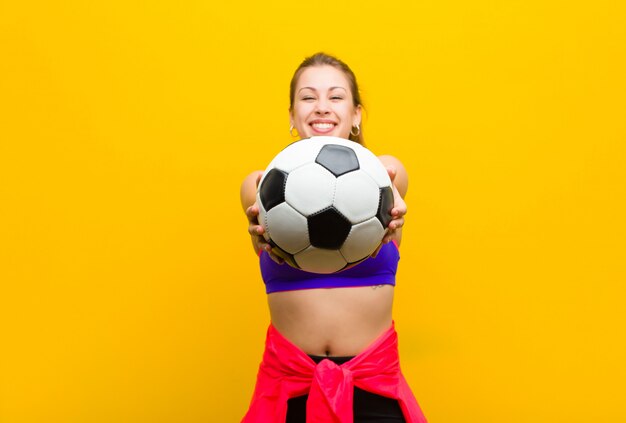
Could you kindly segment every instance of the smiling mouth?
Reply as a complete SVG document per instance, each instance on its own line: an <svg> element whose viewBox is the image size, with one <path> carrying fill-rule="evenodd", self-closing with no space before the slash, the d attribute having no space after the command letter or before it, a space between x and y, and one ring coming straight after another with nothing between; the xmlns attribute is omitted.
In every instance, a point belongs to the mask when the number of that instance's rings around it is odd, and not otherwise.
<svg viewBox="0 0 626 423"><path fill-rule="evenodd" d="M336 126L334 123L326 122L313 122L313 123L309 125L315 130L319 132L327 132L331 130Z"/></svg>

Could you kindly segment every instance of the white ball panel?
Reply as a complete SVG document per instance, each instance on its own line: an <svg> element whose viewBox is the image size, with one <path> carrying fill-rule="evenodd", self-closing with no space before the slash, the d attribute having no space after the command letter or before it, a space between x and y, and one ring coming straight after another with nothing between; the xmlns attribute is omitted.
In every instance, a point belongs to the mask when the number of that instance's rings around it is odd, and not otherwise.
<svg viewBox="0 0 626 423"><path fill-rule="evenodd" d="M363 170L359 170L342 175L336 179L336 185L334 206L347 218L354 224L362 222L376 215L379 203L380 189L374 180Z"/></svg>
<svg viewBox="0 0 626 423"><path fill-rule="evenodd" d="M286 203L281 203L270 210L266 215L267 227L280 229L269 232L269 237L282 249L291 254L301 251L310 245L306 218L299 213Z"/></svg>
<svg viewBox="0 0 626 423"><path fill-rule="evenodd" d="M368 173L380 188L391 186L391 181L386 169L380 160L370 151L363 147L359 149L355 149L356 154L360 164L360 168Z"/></svg>
<svg viewBox="0 0 626 423"><path fill-rule="evenodd" d="M323 145L324 144L310 142L310 140L306 139L291 144L281 151L270 163L267 168L266 172L273 168L279 169L288 173L301 166L314 161Z"/></svg>
<svg viewBox="0 0 626 423"><path fill-rule="evenodd" d="M364 222L353 226L346 240L342 246L340 251L348 262L355 262L367 257L373 253L380 244L384 235L385 231L380 222L376 217L374 217Z"/></svg>
<svg viewBox="0 0 626 423"><path fill-rule="evenodd" d="M295 261L303 270L316 273L328 274L336 272L345 267L347 263L346 261L339 251L322 249L311 246L310 247L294 256Z"/></svg>
<svg viewBox="0 0 626 423"><path fill-rule="evenodd" d="M285 199L291 206L304 215L307 216L331 206L333 201L336 179L334 175L321 166L315 163L311 163L298 168L288 175L285 191Z"/></svg>

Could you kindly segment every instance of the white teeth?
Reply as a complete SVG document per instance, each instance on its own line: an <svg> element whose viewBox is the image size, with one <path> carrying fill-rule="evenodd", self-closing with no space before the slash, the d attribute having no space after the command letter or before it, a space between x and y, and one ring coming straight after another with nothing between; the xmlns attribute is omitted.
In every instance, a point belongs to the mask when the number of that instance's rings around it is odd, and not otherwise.
<svg viewBox="0 0 626 423"><path fill-rule="evenodd" d="M331 123L313 123L312 126L319 129L329 129L335 126Z"/></svg>

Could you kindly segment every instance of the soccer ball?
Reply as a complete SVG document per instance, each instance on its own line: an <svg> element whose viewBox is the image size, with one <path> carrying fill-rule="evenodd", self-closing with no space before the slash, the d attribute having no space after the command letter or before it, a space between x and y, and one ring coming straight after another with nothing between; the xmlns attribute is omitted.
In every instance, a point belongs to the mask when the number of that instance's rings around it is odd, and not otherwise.
<svg viewBox="0 0 626 423"><path fill-rule="evenodd" d="M259 206L259 224L265 228L264 238L272 247L274 252L292 266L310 272L327 274L340 271L368 258L381 243L391 218L390 212L393 207L393 194L390 179L386 169L375 155L360 144L340 138L321 136L298 141L289 145L272 160L266 169L257 189L257 202Z"/></svg>

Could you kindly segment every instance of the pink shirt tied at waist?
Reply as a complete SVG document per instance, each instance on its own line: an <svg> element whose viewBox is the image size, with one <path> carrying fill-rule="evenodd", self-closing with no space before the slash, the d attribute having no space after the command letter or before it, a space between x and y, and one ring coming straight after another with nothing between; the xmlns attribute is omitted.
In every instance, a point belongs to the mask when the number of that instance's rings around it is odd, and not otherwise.
<svg viewBox="0 0 626 423"><path fill-rule="evenodd" d="M326 359L317 364L306 354L279 333L271 324L267 333L265 353L258 374L256 387L249 409L241 423L285 423L288 399L309 393L306 407L307 423L353 423L353 396L354 386L369 392L398 400L400 406L407 423L426 423L426 420L399 367L398 343L397 334L393 325L371 345L356 357L341 365Z"/></svg>

